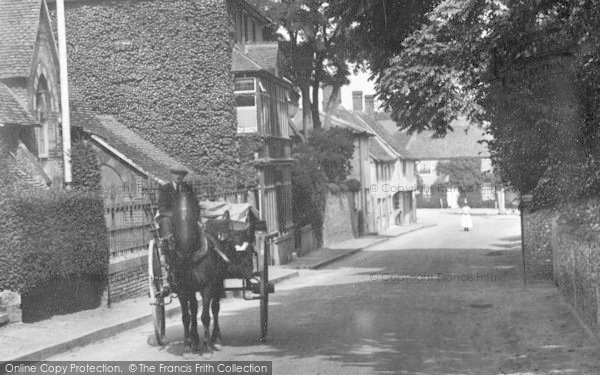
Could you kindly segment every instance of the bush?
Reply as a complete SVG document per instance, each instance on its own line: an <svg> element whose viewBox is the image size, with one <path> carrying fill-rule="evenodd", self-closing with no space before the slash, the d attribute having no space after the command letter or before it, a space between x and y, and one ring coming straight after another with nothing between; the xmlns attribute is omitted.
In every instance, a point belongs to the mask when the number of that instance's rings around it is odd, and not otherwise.
<svg viewBox="0 0 600 375"><path fill-rule="evenodd" d="M300 226L311 224L315 232L319 244L322 238L322 228L327 192L332 189L360 189L360 183L355 180L345 181L351 170L351 161L354 151L352 134L348 129L334 128L324 130L320 129L314 130L310 135L306 144L301 143L294 146L293 151L293 156L296 161L292 174L292 190L294 222Z"/></svg>
<svg viewBox="0 0 600 375"><path fill-rule="evenodd" d="M0 289L9 289L25 294L51 280L74 279L91 279L98 280L99 293L103 290L107 275L109 258L107 231L103 215L103 201L97 194L75 191L71 192L41 191L28 190L14 191L3 202L4 213L0 219L0 226L2 230L0 245Z"/></svg>

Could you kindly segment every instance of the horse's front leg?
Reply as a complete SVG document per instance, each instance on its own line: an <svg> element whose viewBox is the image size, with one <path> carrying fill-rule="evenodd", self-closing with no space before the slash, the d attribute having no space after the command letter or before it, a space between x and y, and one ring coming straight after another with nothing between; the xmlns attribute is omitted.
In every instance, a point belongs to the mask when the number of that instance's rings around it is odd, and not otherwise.
<svg viewBox="0 0 600 375"><path fill-rule="evenodd" d="M213 331L211 339L211 345L217 344L220 345L222 344L222 340L220 330L218 317L220 309L220 299L217 295L217 297L213 299L211 304L213 319Z"/></svg>
<svg viewBox="0 0 600 375"><path fill-rule="evenodd" d="M195 293L190 295L189 303L190 305L191 319L191 323L190 334L192 342L192 351L198 351L199 347L199 337L197 329L197 325L198 303Z"/></svg>
<svg viewBox="0 0 600 375"><path fill-rule="evenodd" d="M181 306L182 315L182 319L184 331L184 346L190 346L190 316L188 298L187 294L180 293L178 298Z"/></svg>
<svg viewBox="0 0 600 375"><path fill-rule="evenodd" d="M210 297L210 293L208 293L208 288L205 288L202 294L202 313L201 318L204 328L204 340L203 344L206 351L211 351L211 348L209 347L210 337L210 305L211 298Z"/></svg>

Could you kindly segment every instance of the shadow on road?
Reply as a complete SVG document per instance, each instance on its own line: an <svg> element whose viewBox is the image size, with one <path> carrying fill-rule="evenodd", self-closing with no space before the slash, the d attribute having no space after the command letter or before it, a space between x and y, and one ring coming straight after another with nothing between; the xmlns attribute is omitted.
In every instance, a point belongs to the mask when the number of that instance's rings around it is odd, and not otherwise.
<svg viewBox="0 0 600 375"><path fill-rule="evenodd" d="M327 364L338 371L340 362L347 373L412 374L418 373L435 374L461 373L472 374L515 373L525 371L587 373L596 373L598 367L584 334L561 302L554 288L522 288L520 269L520 251L504 249L491 258L487 249L410 249L399 251L364 251L356 258L353 268L337 265L279 286L269 308L270 323L268 343L258 345L259 327L258 303L251 303L236 311L222 316L221 323L225 345L215 359L258 360L275 360L274 369L297 362L299 373L312 373L311 363L316 370L327 369ZM165 349L171 353L188 356L180 342L174 341ZM166 331L180 332L180 327L169 326Z"/></svg>

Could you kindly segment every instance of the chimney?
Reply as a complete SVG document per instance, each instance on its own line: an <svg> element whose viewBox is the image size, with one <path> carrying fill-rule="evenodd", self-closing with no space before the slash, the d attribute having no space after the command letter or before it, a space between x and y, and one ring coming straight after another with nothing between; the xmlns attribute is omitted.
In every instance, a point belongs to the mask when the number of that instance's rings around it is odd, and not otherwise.
<svg viewBox="0 0 600 375"><path fill-rule="evenodd" d="M365 111L366 113L371 115L375 112L374 95L366 95L364 96L365 106Z"/></svg>
<svg viewBox="0 0 600 375"><path fill-rule="evenodd" d="M353 107L353 111L358 112L362 112L363 110L363 92L361 91L353 91L352 94Z"/></svg>
<svg viewBox="0 0 600 375"><path fill-rule="evenodd" d="M329 101L333 91L333 87L329 85L325 86L323 86L322 109L324 113L325 112ZM341 105L341 87L335 102L334 104L333 102L333 111L335 112L336 108L340 105Z"/></svg>

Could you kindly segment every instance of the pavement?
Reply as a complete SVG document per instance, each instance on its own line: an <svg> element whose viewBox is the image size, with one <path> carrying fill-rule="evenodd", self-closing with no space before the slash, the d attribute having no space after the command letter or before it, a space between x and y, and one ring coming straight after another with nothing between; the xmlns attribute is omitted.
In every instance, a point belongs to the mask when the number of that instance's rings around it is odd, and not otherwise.
<svg viewBox="0 0 600 375"><path fill-rule="evenodd" d="M97 308L64 315L57 315L49 319L33 323L18 323L0 327L0 361L42 360L84 345L108 338L126 330L141 326L153 322L147 295L114 303L109 307L104 304ZM400 235L436 225L430 222L422 222L392 228L381 235L357 238L335 244L326 249L316 249L284 266L269 266L269 281L275 284L299 276L298 269L317 269L354 254L368 247ZM176 299L166 307L166 315L169 317L180 313L180 306ZM236 298L227 298L221 303L226 304Z"/></svg>

